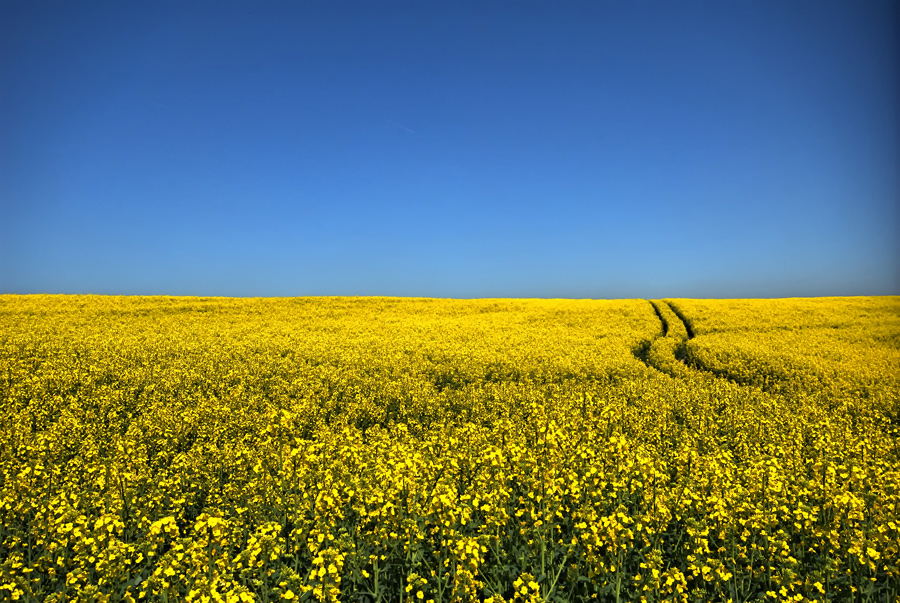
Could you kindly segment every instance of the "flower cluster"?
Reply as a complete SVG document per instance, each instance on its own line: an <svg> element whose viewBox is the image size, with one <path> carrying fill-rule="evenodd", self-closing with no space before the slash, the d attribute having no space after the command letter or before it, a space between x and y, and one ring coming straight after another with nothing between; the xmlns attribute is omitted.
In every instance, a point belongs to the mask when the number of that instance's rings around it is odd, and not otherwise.
<svg viewBox="0 0 900 603"><path fill-rule="evenodd" d="M240 603L283 601L449 602L580 601L895 601L900 595L900 422L897 415L900 299L674 301L446 300L372 298L248 299L0 295L0 601L186 601Z"/></svg>

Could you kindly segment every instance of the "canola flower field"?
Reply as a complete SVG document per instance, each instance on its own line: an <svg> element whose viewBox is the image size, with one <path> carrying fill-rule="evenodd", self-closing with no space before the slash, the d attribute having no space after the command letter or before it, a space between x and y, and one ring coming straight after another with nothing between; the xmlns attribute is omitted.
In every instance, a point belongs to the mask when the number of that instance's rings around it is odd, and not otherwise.
<svg viewBox="0 0 900 603"><path fill-rule="evenodd" d="M446 300L375 298L259 299L2 295L0 313L0 601L337 601L374 603L652 601L900 601L900 301L897 297L766 300Z"/></svg>

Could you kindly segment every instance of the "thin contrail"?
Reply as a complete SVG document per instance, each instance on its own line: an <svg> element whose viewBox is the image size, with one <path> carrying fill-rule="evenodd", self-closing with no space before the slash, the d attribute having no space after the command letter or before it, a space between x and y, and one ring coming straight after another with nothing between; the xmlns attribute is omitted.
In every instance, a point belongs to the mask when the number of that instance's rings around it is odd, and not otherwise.
<svg viewBox="0 0 900 603"><path fill-rule="evenodd" d="M404 130L411 133L415 133L415 130L413 130L402 125L398 123L391 121L390 123L395 126Z"/></svg>

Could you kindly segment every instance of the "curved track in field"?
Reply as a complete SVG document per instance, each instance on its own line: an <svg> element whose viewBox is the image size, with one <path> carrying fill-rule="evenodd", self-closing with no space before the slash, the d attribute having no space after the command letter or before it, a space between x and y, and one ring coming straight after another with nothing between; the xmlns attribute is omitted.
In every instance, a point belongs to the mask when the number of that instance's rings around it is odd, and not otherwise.
<svg viewBox="0 0 900 603"><path fill-rule="evenodd" d="M753 387L721 372L714 371L690 361L686 350L688 342L697 336L690 321L679 308L669 301L655 300L648 300L661 324L661 334L652 339L643 341L632 350L634 356L648 367L680 379L701 376L707 378L726 381L741 387Z"/></svg>
<svg viewBox="0 0 900 603"><path fill-rule="evenodd" d="M671 302L665 301L666 305L670 308L673 314L680 320L684 327L687 334L687 340L693 339L696 336L689 321L685 317L683 313L679 310ZM657 312L658 316L660 314Z"/></svg>
<svg viewBox="0 0 900 603"><path fill-rule="evenodd" d="M695 337L695 333L688 319L670 302L658 300L648 300L661 324L661 334L650 340L643 341L633 351L634 356L647 366L676 378L683 378L691 375L702 374L714 376L711 372L687 364L684 360L684 348L687 342Z"/></svg>

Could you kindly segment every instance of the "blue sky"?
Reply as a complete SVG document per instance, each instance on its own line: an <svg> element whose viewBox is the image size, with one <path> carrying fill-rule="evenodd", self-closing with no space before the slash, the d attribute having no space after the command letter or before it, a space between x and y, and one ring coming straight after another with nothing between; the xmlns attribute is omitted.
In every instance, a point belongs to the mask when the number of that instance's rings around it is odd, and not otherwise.
<svg viewBox="0 0 900 603"><path fill-rule="evenodd" d="M900 4L893 2L309 2L40 2L8 0L0 4L0 292L253 296L366 295L449 297L755 297L900 294Z"/></svg>

